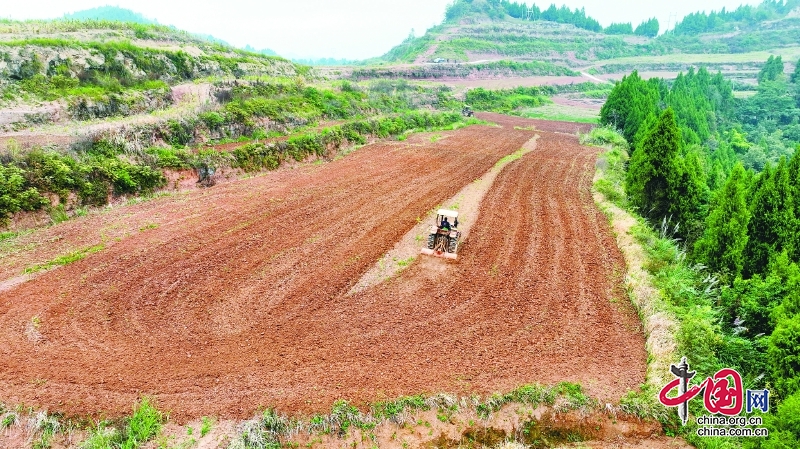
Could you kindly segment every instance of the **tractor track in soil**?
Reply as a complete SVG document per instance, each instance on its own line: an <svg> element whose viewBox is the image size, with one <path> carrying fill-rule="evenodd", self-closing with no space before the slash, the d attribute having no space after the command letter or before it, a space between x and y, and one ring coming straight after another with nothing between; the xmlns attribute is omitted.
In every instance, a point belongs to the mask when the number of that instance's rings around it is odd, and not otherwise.
<svg viewBox="0 0 800 449"><path fill-rule="evenodd" d="M504 128L471 126L432 144L388 143L367 146L341 160L319 167L305 167L133 206L117 217L153 217L158 227L126 235L85 259L49 272L0 293L0 401L39 406L68 414L126 414L140 393L154 395L160 406L178 420L207 415L240 419L267 405L294 412L325 411L341 397L361 403L421 392L487 393L531 382L581 381L593 395L613 402L644 380L646 353L638 319L620 287L624 264L606 221L593 204L590 188L597 151L581 147L575 137L543 130L536 150L505 167L482 203L480 216L457 264L423 257L397 277L356 295L345 296L354 283L425 213L489 170L499 158L517 150L535 134L516 126L573 133L583 126L510 118L486 113L482 118L499 122ZM96 231L89 219L58 240L91 242Z"/></svg>

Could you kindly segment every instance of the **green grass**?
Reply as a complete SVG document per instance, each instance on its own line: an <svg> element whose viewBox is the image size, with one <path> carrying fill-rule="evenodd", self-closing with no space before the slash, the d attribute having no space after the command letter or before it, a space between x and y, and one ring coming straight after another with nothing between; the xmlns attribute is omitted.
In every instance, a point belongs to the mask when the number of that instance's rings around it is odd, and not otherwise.
<svg viewBox="0 0 800 449"><path fill-rule="evenodd" d="M536 108L521 110L518 115L528 118L574 122L595 124L599 123L599 110L596 111L588 109L555 104L541 106Z"/></svg>
<svg viewBox="0 0 800 449"><path fill-rule="evenodd" d="M397 264L399 267L404 268L410 265L417 258L414 256L409 257L409 258L401 260L398 261Z"/></svg>
<svg viewBox="0 0 800 449"><path fill-rule="evenodd" d="M365 413L346 400L335 401L329 414L317 414L305 419L293 418L279 413L273 409L269 409L241 426L242 431L231 447L266 448L291 447L290 437L300 432L346 437L354 429L370 433L380 424L387 421L402 426L408 423L415 424L411 420L415 412L433 410L441 422L448 422L451 416L463 406L474 406L479 416L486 419L506 405L516 403L534 406L545 405L554 407L560 412L584 408L598 408L598 402L587 396L581 385L565 382L554 386L526 385L504 394L495 394L482 401L476 396L468 399L447 394L406 396L390 401L374 402ZM416 425L432 426L428 421L416 421Z"/></svg>
<svg viewBox="0 0 800 449"><path fill-rule="evenodd" d="M740 99L745 99L750 98L756 95L758 93L755 91L734 91L733 93L735 98Z"/></svg>
<svg viewBox="0 0 800 449"><path fill-rule="evenodd" d="M97 427L91 430L87 439L80 445L81 449L137 449L149 441L158 434L166 418L153 404L149 398L144 398L134 407L133 414L125 420L121 430L111 426L106 422L98 423Z"/></svg>
<svg viewBox="0 0 800 449"><path fill-rule="evenodd" d="M800 58L800 46L792 47L777 48L773 50L757 51L742 53L725 53L715 54L711 53L695 54L680 53L650 56L640 56L624 57L601 60L594 63L595 66L618 64L642 65L649 64L677 63L694 64L700 65L704 64L734 63L743 63L752 62L763 63L768 59L770 55L781 55L784 60L790 60L794 61Z"/></svg>
<svg viewBox="0 0 800 449"><path fill-rule="evenodd" d="M58 224L69 220L69 217L67 213L63 204L59 204L58 206L51 208L50 212L50 216L53 224Z"/></svg>
<svg viewBox="0 0 800 449"><path fill-rule="evenodd" d="M213 419L204 416L201 420L200 434L201 438L206 436L211 430L213 426L214 422Z"/></svg>
<svg viewBox="0 0 800 449"><path fill-rule="evenodd" d="M57 266L63 266L83 259L87 256L99 252L105 248L105 244L100 244L94 246L75 251L58 257L48 262L42 264L38 264L27 268L24 271L25 274L30 274L45 270L47 270Z"/></svg>
<svg viewBox="0 0 800 449"><path fill-rule="evenodd" d="M503 157L495 164L494 168L498 168L503 166L520 158L524 155L525 149L520 149L513 153Z"/></svg>
<svg viewBox="0 0 800 449"><path fill-rule="evenodd" d="M0 232L0 242L3 241L12 239L22 235L27 234L33 232L32 230L27 230L29 231L10 231Z"/></svg>

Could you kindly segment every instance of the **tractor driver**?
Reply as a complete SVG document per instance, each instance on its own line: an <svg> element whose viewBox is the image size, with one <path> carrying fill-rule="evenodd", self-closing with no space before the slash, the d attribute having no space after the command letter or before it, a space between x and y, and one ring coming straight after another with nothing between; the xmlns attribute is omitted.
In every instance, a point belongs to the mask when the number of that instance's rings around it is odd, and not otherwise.
<svg viewBox="0 0 800 449"><path fill-rule="evenodd" d="M441 223L440 229L447 230L449 231L451 227L450 223L448 221L447 217L444 217Z"/></svg>

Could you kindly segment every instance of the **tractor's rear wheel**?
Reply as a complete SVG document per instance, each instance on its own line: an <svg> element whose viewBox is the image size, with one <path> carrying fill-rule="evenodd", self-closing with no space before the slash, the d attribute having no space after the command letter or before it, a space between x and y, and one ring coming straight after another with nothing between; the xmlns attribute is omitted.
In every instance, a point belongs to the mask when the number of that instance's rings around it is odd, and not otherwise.
<svg viewBox="0 0 800 449"><path fill-rule="evenodd" d="M451 253L456 253L458 245L458 238L451 238L449 239L448 252Z"/></svg>
<svg viewBox="0 0 800 449"><path fill-rule="evenodd" d="M431 250L433 250L435 246L435 242L436 234L429 234L427 242L427 248Z"/></svg>

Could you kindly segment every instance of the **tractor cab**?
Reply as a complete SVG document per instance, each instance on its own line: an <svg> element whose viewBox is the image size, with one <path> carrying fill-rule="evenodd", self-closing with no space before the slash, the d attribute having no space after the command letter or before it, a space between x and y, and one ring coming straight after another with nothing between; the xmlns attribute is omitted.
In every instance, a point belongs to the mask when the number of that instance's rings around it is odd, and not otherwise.
<svg viewBox="0 0 800 449"><path fill-rule="evenodd" d="M421 253L423 254L446 258L455 260L461 235L461 232L457 230L458 224L458 212L445 209L438 209L435 224L430 227L426 247L421 249Z"/></svg>

